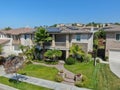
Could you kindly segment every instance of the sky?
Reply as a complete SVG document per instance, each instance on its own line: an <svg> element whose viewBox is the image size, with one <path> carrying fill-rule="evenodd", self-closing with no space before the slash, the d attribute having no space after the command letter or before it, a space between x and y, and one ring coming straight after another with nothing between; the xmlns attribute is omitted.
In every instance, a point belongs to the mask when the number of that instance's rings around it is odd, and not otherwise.
<svg viewBox="0 0 120 90"><path fill-rule="evenodd" d="M0 0L0 28L4 28L10 26L8 27L16 28L29 26L30 27L45 25L50 25L62 23L85 23L94 22L101 23L116 22L120 22L120 0Z"/></svg>

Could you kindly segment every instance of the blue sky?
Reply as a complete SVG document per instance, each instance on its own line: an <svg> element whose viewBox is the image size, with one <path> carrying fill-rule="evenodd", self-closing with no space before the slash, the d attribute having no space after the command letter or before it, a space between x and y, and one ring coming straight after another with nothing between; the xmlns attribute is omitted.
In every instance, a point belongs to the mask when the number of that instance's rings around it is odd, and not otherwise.
<svg viewBox="0 0 120 90"><path fill-rule="evenodd" d="M0 28L3 28L8 26L16 28L21 27L29 26L31 27L43 25L51 25L57 23L73 23L77 22L80 23L97 22L103 22L101 23L110 22L120 22L120 0L0 0Z"/></svg>

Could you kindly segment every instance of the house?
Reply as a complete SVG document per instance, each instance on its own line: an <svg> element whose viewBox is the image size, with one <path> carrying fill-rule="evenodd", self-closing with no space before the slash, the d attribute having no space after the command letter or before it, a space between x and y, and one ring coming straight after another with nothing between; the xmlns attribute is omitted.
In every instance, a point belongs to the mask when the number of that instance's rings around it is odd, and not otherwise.
<svg viewBox="0 0 120 90"><path fill-rule="evenodd" d="M72 45L72 44L76 44L81 46L82 48L86 53L94 51L93 50L93 28L87 28L72 26L61 26L63 27L59 27L55 28L57 27L50 27L45 29L47 29L49 33L52 37L53 38L52 41L51 45L48 45L48 49L55 49L62 50L63 54L63 58L67 58L69 56L69 52L70 48Z"/></svg>
<svg viewBox="0 0 120 90"><path fill-rule="evenodd" d="M109 27L105 28L106 34L106 56L110 57L108 58L110 59L112 59L116 60L120 59L120 25L110 25Z"/></svg>
<svg viewBox="0 0 120 90"><path fill-rule="evenodd" d="M22 52L21 51L19 48L20 45L29 46L33 45L33 41L32 41L34 36L33 33L35 30L31 28L18 28L20 29L5 30L1 30L0 33L0 42L2 45L3 47L3 52L4 50L3 54L8 55L13 54L17 54L17 55ZM1 42L2 41L7 41L3 43L2 43Z"/></svg>
<svg viewBox="0 0 120 90"><path fill-rule="evenodd" d="M93 50L93 32L94 28L92 27L85 27L69 26L61 26L59 27L47 27L46 29L52 38L52 42L50 42L46 43L46 49L57 49L62 51L63 53L62 58L64 58L64 59L68 57L69 56L69 52L70 48L72 45L72 44L76 44L81 46L82 48L86 53L94 51ZM11 39L9 47L6 47L10 49L8 50L10 51L6 50L6 54L8 52L13 53L19 55L17 54L21 53L21 50L19 49L19 45L30 46L31 46L35 43L33 41L34 37L35 29L29 28L18 28L20 29L15 29L6 31L4 30L0 31L0 39L8 39L9 37L10 41Z"/></svg>

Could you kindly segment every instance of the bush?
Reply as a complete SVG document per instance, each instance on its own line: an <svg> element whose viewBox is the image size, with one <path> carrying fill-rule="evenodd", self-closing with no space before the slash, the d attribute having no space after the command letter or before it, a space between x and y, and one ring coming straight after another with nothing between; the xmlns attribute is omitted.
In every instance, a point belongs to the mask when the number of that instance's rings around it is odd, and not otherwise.
<svg viewBox="0 0 120 90"><path fill-rule="evenodd" d="M84 83L80 81L76 81L75 84L75 86L82 87L84 86Z"/></svg>
<svg viewBox="0 0 120 90"><path fill-rule="evenodd" d="M85 54L83 58L85 62L89 62L92 58L93 57L89 54L86 55Z"/></svg>
<svg viewBox="0 0 120 90"><path fill-rule="evenodd" d="M108 56L106 56L105 59L105 61L108 61Z"/></svg>
<svg viewBox="0 0 120 90"><path fill-rule="evenodd" d="M87 77L85 76L86 75L82 76L82 82L83 82L87 81Z"/></svg>
<svg viewBox="0 0 120 90"><path fill-rule="evenodd" d="M62 82L64 80L61 76L57 74L55 77L55 81L58 82Z"/></svg>
<svg viewBox="0 0 120 90"><path fill-rule="evenodd" d="M95 61L98 63L100 63L100 60L98 59Z"/></svg>
<svg viewBox="0 0 120 90"><path fill-rule="evenodd" d="M70 57L66 59L65 62L66 64L70 65L75 64L75 60L76 61L74 58Z"/></svg>

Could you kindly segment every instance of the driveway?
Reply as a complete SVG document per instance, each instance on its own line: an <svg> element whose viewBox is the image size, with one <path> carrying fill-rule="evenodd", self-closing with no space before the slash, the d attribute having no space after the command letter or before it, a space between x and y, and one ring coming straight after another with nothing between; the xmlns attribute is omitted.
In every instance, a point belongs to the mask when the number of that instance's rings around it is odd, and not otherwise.
<svg viewBox="0 0 120 90"><path fill-rule="evenodd" d="M110 58L109 61L110 68L112 72L120 78L120 59Z"/></svg>

